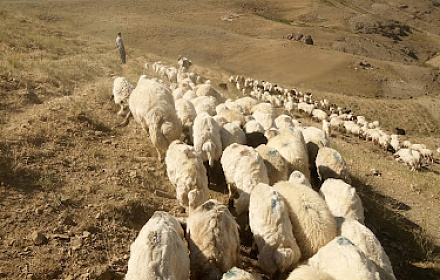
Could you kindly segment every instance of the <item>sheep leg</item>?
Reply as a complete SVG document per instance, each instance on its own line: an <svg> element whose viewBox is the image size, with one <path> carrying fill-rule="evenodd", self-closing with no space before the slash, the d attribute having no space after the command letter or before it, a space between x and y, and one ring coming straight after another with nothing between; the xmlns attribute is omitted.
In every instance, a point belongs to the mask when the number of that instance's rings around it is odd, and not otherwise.
<svg viewBox="0 0 440 280"><path fill-rule="evenodd" d="M229 195L228 198L228 208L233 209L235 208L234 203L234 198L238 198L239 196L238 192L235 185L233 184L228 184Z"/></svg>
<svg viewBox="0 0 440 280"><path fill-rule="evenodd" d="M118 116L122 116L124 112L124 110L125 108L123 104L122 103L120 104L121 108L118 112L117 114Z"/></svg>

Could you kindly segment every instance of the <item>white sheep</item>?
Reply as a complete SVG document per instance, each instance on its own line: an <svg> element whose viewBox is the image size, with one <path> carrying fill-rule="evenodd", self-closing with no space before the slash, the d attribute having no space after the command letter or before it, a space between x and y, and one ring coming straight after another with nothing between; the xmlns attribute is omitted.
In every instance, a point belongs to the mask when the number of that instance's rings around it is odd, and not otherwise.
<svg viewBox="0 0 440 280"><path fill-rule="evenodd" d="M191 101L196 98L197 98L197 96L194 90L190 89L188 89L188 91L187 89L182 97L183 98L187 100Z"/></svg>
<svg viewBox="0 0 440 280"><path fill-rule="evenodd" d="M222 116L216 115L212 117L214 118L214 120L218 123L220 127L223 127L225 124L230 123Z"/></svg>
<svg viewBox="0 0 440 280"><path fill-rule="evenodd" d="M116 77L113 84L113 95L115 104L117 104L121 107L117 114L117 115L121 115L123 114L126 107L127 106L129 97L134 88L134 86L124 77Z"/></svg>
<svg viewBox="0 0 440 280"><path fill-rule="evenodd" d="M276 127L280 130L289 129L293 127L294 127L294 125L292 121L292 117L291 117L287 115L281 115L276 118L275 119L275 123Z"/></svg>
<svg viewBox="0 0 440 280"><path fill-rule="evenodd" d="M196 93L197 96L211 96L215 98L219 103L224 103L226 100L226 98L209 84L210 83L204 83L206 84L201 84L197 86Z"/></svg>
<svg viewBox="0 0 440 280"><path fill-rule="evenodd" d="M269 113L265 111L256 110L252 115L255 120L259 122L264 129L264 130L268 130L275 127L275 121L274 123L275 115L274 113Z"/></svg>
<svg viewBox="0 0 440 280"><path fill-rule="evenodd" d="M266 184L260 183L253 190L250 196L249 215L249 223L254 239L259 251L258 258L258 262L261 269L268 275L273 275L276 271L281 272L293 269L297 264L301 257L301 253L295 238L293 235L292 226L289 216L288 210L283 199L275 189Z"/></svg>
<svg viewBox="0 0 440 280"><path fill-rule="evenodd" d="M335 238L325 246L320 249L313 257L308 260L308 264L312 267L331 275L336 280L343 280L347 279L354 280L380 280L380 277L374 264L361 250L348 239L345 237L339 236Z"/></svg>
<svg viewBox="0 0 440 280"><path fill-rule="evenodd" d="M235 100L234 103L238 105L242 108L243 112L245 115L249 115L251 114L251 110L258 102L257 100L251 97L243 97Z"/></svg>
<svg viewBox="0 0 440 280"><path fill-rule="evenodd" d="M319 270L308 265L301 265L290 273L287 279L288 280L335 280L334 278L326 273Z"/></svg>
<svg viewBox="0 0 440 280"><path fill-rule="evenodd" d="M290 165L289 173L295 170L301 171L310 181L309 159L306 144L302 133L299 129L295 129L283 130L280 134L268 140L267 146L271 147L277 150L287 161Z"/></svg>
<svg viewBox="0 0 440 280"><path fill-rule="evenodd" d="M189 101L185 99L182 98L175 101L175 107L177 115L182 124L182 129L184 133L189 133L189 130L193 123L197 115L196 109L195 108L193 104Z"/></svg>
<svg viewBox="0 0 440 280"><path fill-rule="evenodd" d="M402 143L401 147L402 145L402 147L407 149L411 148L412 144L410 141L406 140Z"/></svg>
<svg viewBox="0 0 440 280"><path fill-rule="evenodd" d="M421 157L425 159L429 162L434 163L434 154L432 150L431 149L423 148L419 150L420 154Z"/></svg>
<svg viewBox="0 0 440 280"><path fill-rule="evenodd" d="M174 105L174 100L170 90L160 83L154 80L148 79L142 79L137 85L130 95L129 100L129 106L130 110L125 119L125 124L128 123L129 117L132 115L137 123L141 124L142 128L149 132L150 139L157 151L159 159L162 160L163 154L171 142L179 138L182 132L182 125L177 115Z"/></svg>
<svg viewBox="0 0 440 280"><path fill-rule="evenodd" d="M331 127L329 122L325 120L323 120L322 123L322 130L325 132L327 140L328 139L330 139L331 135Z"/></svg>
<svg viewBox="0 0 440 280"><path fill-rule="evenodd" d="M273 185L279 181L284 181L288 179L289 173L289 166L284 158L277 150L266 145L262 144L257 147L256 150L263 159L268 173L269 181L269 185Z"/></svg>
<svg viewBox="0 0 440 280"><path fill-rule="evenodd" d="M191 269L191 279L201 279L216 280L220 279L225 272L238 264L240 245L239 234L238 230L239 226L229 211L227 207L221 204L216 199L211 199L195 209L190 208L189 216L187 220L188 242L190 251Z"/></svg>
<svg viewBox="0 0 440 280"><path fill-rule="evenodd" d="M221 130L221 134L222 144L223 150L228 146L234 143L242 144L246 144L246 136L243 130L241 129L239 121L235 121L233 122L224 124Z"/></svg>
<svg viewBox="0 0 440 280"><path fill-rule="evenodd" d="M228 122L232 122L237 121L240 123L240 126L244 126L245 122L245 118L243 114L237 110L219 107L221 104L216 108L217 114L218 115L224 117Z"/></svg>
<svg viewBox="0 0 440 280"><path fill-rule="evenodd" d="M400 145L399 136L400 135L394 134L389 137L391 137L390 144L394 151L395 152L396 152L400 149Z"/></svg>
<svg viewBox="0 0 440 280"><path fill-rule="evenodd" d="M420 153L416 151L404 148L397 151L394 155L395 160L400 163L402 163L411 167L411 171L420 170L421 168L420 160L421 158Z"/></svg>
<svg viewBox="0 0 440 280"><path fill-rule="evenodd" d="M207 200L209 199L208 180L206 170L200 157L192 146L186 144L178 140L174 140L170 145L167 151L165 159L167 174L170 181L176 188L176 196L179 203L183 207L187 209L189 205L188 194L190 192L196 192L196 198L194 202L194 207L197 207Z"/></svg>
<svg viewBox="0 0 440 280"><path fill-rule="evenodd" d="M312 188L310 181L307 179L303 173L297 170L295 170L290 174L289 179L288 181L294 183L299 183L309 187Z"/></svg>
<svg viewBox="0 0 440 280"><path fill-rule="evenodd" d="M262 276L261 275L256 273L252 273L252 274L242 269L235 267L234 267L230 269L230 270L223 274L221 280L262 280Z"/></svg>
<svg viewBox="0 0 440 280"><path fill-rule="evenodd" d="M422 149L426 149L427 148L425 144L412 144L410 148L412 150L420 152Z"/></svg>
<svg viewBox="0 0 440 280"><path fill-rule="evenodd" d="M318 250L337 236L337 225L335 219L324 200L319 194L309 187L302 184L289 182L279 182L273 186L282 196L289 210L289 214L292 224L293 232L302 254L302 259L307 259L314 255Z"/></svg>
<svg viewBox="0 0 440 280"><path fill-rule="evenodd" d="M322 122L323 120L327 120L328 116L326 112L320 109L314 109L312 112L311 120L318 122Z"/></svg>
<svg viewBox="0 0 440 280"><path fill-rule="evenodd" d="M195 150L200 154L203 161L208 161L210 167L213 167L214 161L219 160L222 154L221 129L215 120L207 113L202 113L195 118L192 130L193 140Z"/></svg>
<svg viewBox="0 0 440 280"><path fill-rule="evenodd" d="M309 104L305 102L299 102L298 105L298 111L301 112L305 113L307 116L311 116L314 109L315 109L315 105L313 104Z"/></svg>
<svg viewBox="0 0 440 280"><path fill-rule="evenodd" d="M379 272L382 280L388 279L389 280L395 280L395 278L391 263L388 256L385 251L380 242L371 230L364 225L358 221L350 219L339 219L339 235L343 236L347 238L354 244L359 247L360 250L376 265Z"/></svg>
<svg viewBox="0 0 440 280"><path fill-rule="evenodd" d="M262 111L267 113L271 115L275 115L276 114L275 109L272 105L272 104L266 102L262 102L257 104L252 107L251 112L252 114L257 111Z"/></svg>
<svg viewBox="0 0 440 280"><path fill-rule="evenodd" d="M364 224L364 209L361 200L356 191L356 189L342 180L329 178L325 180L321 187L319 192L324 198L330 210L335 217L340 217L352 219L356 220L363 224Z"/></svg>
<svg viewBox="0 0 440 280"><path fill-rule="evenodd" d="M258 121L254 120L249 120L244 126L244 130L246 133L247 134L256 133L254 132L263 133L263 135L265 131L263 127Z"/></svg>
<svg viewBox="0 0 440 280"><path fill-rule="evenodd" d="M315 161L319 177L322 183L329 178L341 179L350 184L351 182L351 178L347 168L346 163L344 159L340 153L334 149L328 147L324 147L319 149L316 157L316 161Z"/></svg>
<svg viewBox="0 0 440 280"><path fill-rule="evenodd" d="M128 261L128 269L124 279L128 280L153 279L188 280L190 271L190 260L188 255L188 251L184 242L184 232L178 220L166 212L156 211L153 215L143 227L135 240L130 247L130 257Z"/></svg>
<svg viewBox="0 0 440 280"><path fill-rule="evenodd" d="M188 57L184 57L180 55L179 54L178 60L178 64L180 68L184 68L189 69L189 68L192 64L192 61L187 58Z"/></svg>
<svg viewBox="0 0 440 280"><path fill-rule="evenodd" d="M330 142L325 132L322 130L318 128L311 126L307 127L305 127L302 131L307 148L309 158L309 162L311 165L311 167L314 167L316 157L320 148L326 147L330 147Z"/></svg>
<svg viewBox="0 0 440 280"><path fill-rule="evenodd" d="M251 147L235 143L230 145L225 149L221 158L221 164L223 168L226 181L229 191L229 203L232 207L234 203L233 198L239 196L235 206L237 215L239 215L248 210L249 204L249 196L255 186L259 183L269 183L269 180L266 167L262 158L255 149Z"/></svg>
<svg viewBox="0 0 440 280"><path fill-rule="evenodd" d="M183 98L184 95L186 91L185 89L178 87L172 91L172 94L175 101L179 99Z"/></svg>
<svg viewBox="0 0 440 280"><path fill-rule="evenodd" d="M211 96L200 96L190 100L193 104L196 110L198 116L200 113L205 112L212 116L216 115L216 108L218 104L218 102L216 98Z"/></svg>

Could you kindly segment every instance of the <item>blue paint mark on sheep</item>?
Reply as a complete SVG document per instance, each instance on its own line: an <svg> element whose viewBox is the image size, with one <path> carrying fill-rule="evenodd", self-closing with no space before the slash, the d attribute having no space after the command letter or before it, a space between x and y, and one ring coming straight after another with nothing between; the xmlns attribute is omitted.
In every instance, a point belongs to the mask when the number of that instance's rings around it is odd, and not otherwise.
<svg viewBox="0 0 440 280"><path fill-rule="evenodd" d="M292 131L294 131L294 127L292 127L288 128Z"/></svg>
<svg viewBox="0 0 440 280"><path fill-rule="evenodd" d="M277 151L276 150L272 150L268 152L268 155L271 156L277 156Z"/></svg>
<svg viewBox="0 0 440 280"><path fill-rule="evenodd" d="M271 212L275 212L274 211L277 205L277 200L276 198L272 198L271 201Z"/></svg>
<svg viewBox="0 0 440 280"><path fill-rule="evenodd" d="M341 162L341 159L339 154L335 151L334 151L333 155L337 162Z"/></svg>
<svg viewBox="0 0 440 280"><path fill-rule="evenodd" d="M342 246L350 245L354 245L350 240L344 237L340 237L337 239L337 243Z"/></svg>

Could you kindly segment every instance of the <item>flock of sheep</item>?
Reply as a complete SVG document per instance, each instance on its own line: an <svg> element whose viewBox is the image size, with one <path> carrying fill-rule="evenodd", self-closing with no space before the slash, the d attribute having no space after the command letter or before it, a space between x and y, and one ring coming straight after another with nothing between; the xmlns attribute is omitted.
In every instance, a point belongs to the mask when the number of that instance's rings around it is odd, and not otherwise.
<svg viewBox="0 0 440 280"><path fill-rule="evenodd" d="M128 109L123 125L127 124L131 116L146 131L160 158L165 162L169 180L176 188L176 198L188 216L184 218L177 218L165 212L157 211L144 226L132 246L125 280L158 279L262 279L263 275L255 273L251 274L239 268L240 232L249 227L253 237L253 251L257 251L259 268L268 277L275 278L281 273L289 273L288 280L303 279L395 279L390 261L378 239L364 224L364 212L361 200L353 186L343 156L330 147L331 129L344 129L350 133L370 139L385 149L393 148L399 160L418 170L422 156L433 159L424 146L400 149L397 136L389 136L375 123L369 123L362 117L355 117L326 101L312 102L312 96L241 76L231 77L230 81L246 95L233 101L226 98L211 85L210 81L190 71L191 61L179 56L178 67L168 67L160 62L153 63L152 68L161 78L169 80L169 85L161 80L142 75L135 88L124 77L117 77L114 81L113 93L115 102L121 105L120 116ZM210 197L208 186L215 181L219 165L229 189L229 202L227 206ZM290 116L297 109L322 123L323 129L304 125ZM247 224L237 224L237 217L248 217ZM319 182L312 188L313 180Z"/></svg>

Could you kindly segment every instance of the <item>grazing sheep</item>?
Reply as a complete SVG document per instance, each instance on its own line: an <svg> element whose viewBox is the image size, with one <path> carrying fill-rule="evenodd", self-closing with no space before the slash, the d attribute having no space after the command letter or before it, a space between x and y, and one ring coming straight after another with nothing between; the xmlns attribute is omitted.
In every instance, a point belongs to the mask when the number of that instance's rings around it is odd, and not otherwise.
<svg viewBox="0 0 440 280"><path fill-rule="evenodd" d="M397 162L402 163L411 167L411 171L419 170L421 169L420 158L420 153L416 151L404 148L397 151L394 155L394 157Z"/></svg>
<svg viewBox="0 0 440 280"><path fill-rule="evenodd" d="M308 265L301 265L290 273L287 279L288 280L335 280L333 277L319 270Z"/></svg>
<svg viewBox="0 0 440 280"><path fill-rule="evenodd" d="M202 113L195 118L192 130L193 140L195 150L200 154L203 161L204 162L208 161L210 167L213 167L214 161L219 160L222 154L221 129L217 123L210 115L206 113Z"/></svg>
<svg viewBox="0 0 440 280"><path fill-rule="evenodd" d="M293 232L302 254L302 259L306 260L315 254L321 248L337 236L337 226L336 221L324 200L319 194L309 187L302 184L289 182L279 182L273 186L282 196L289 210L289 214L292 224Z"/></svg>
<svg viewBox="0 0 440 280"><path fill-rule="evenodd" d="M269 180L266 167L262 158L255 149L251 147L235 143L230 145L225 149L221 158L221 162L229 191L229 205L232 206L234 205L233 197L239 196L235 207L237 215L239 215L248 210L249 204L249 196L255 186L259 183L269 183Z"/></svg>
<svg viewBox="0 0 440 280"><path fill-rule="evenodd" d="M349 184L351 183L351 179L344 159L339 152L331 148L327 147L322 147L324 148L320 148L316 157L316 165L319 177L322 183L329 178L341 179Z"/></svg>
<svg viewBox="0 0 440 280"><path fill-rule="evenodd" d="M390 144L392 148L394 153L398 151L400 148L399 135L394 134L390 136L391 138Z"/></svg>
<svg viewBox="0 0 440 280"><path fill-rule="evenodd" d="M131 93L134 88L134 86L128 82L128 80L124 77L116 77L113 84L113 95L115 104L119 104L121 108L120 109L117 114L118 115L122 115L128 103L128 100Z"/></svg>
<svg viewBox="0 0 440 280"><path fill-rule="evenodd" d="M191 279L199 279L216 280L220 279L225 272L238 264L240 245L239 234L238 230L239 226L230 212L227 207L221 204L216 199L210 199L194 210L190 210L189 216L187 220L188 242L190 251L191 275Z"/></svg>
<svg viewBox="0 0 440 280"><path fill-rule="evenodd" d="M179 138L182 132L182 125L177 115L174 105L174 100L170 90L157 81L144 78L137 85L130 95L129 100L129 105L130 111L127 115L123 124L127 124L131 115L132 115L136 122L140 124L144 130L149 132L151 142L155 147L157 151L159 160L162 160L164 151L165 151L171 142Z"/></svg>
<svg viewBox="0 0 440 280"><path fill-rule="evenodd" d="M207 83L203 84L201 84L197 86L196 93L197 96L211 96L215 98L219 103L224 103L226 100L226 98L220 93L211 86L211 84Z"/></svg>
<svg viewBox="0 0 440 280"><path fill-rule="evenodd" d="M335 238L325 246L320 249L313 257L308 260L308 264L312 267L331 275L336 280L343 280L347 279L354 280L380 280L380 277L374 264L362 251L347 238L339 236Z"/></svg>
<svg viewBox="0 0 440 280"><path fill-rule="evenodd" d="M297 264L301 257L301 253L295 238L293 235L292 226L287 208L283 199L275 189L266 184L259 183L253 190L250 196L249 215L249 224L259 251L258 258L259 265L266 274L272 275L276 272L282 272L293 269Z"/></svg>
<svg viewBox="0 0 440 280"><path fill-rule="evenodd" d="M425 159L429 162L434 163L434 154L432 150L425 148L423 148L419 150L421 157Z"/></svg>
<svg viewBox="0 0 440 280"><path fill-rule="evenodd" d="M305 102L299 102L298 105L298 111L301 112L305 113L307 116L311 116L314 109L315 109L315 105L313 104L309 104Z"/></svg>
<svg viewBox="0 0 440 280"><path fill-rule="evenodd" d="M341 217L349 219L353 219L358 221L364 225L364 209L360 198L357 193L355 188L350 185L339 179L334 179L330 178L325 180L321 187L319 192L324 198L330 210L335 217Z"/></svg>
<svg viewBox="0 0 440 280"><path fill-rule="evenodd" d="M240 122L236 121L233 122L224 124L223 129L221 129L221 137L223 150L228 146L234 143L242 144L246 144L246 136L244 132L241 128L240 126Z"/></svg>
<svg viewBox="0 0 440 280"><path fill-rule="evenodd" d="M343 236L347 238L354 244L376 265L379 272L382 280L396 280L394 274L390 260L380 242L371 230L364 225L358 221L350 219L338 219L339 227L339 235Z"/></svg>
<svg viewBox="0 0 440 280"><path fill-rule="evenodd" d="M178 71L177 68L173 67L169 67L171 68L166 68L165 73L170 83L177 83L177 75Z"/></svg>
<svg viewBox="0 0 440 280"><path fill-rule="evenodd" d="M240 126L244 126L245 122L245 118L243 114L236 110L225 108L220 108L217 106L216 112L217 110L217 115L224 117L228 122L232 122L237 121L240 123Z"/></svg>
<svg viewBox="0 0 440 280"><path fill-rule="evenodd" d="M402 145L402 147L407 149L411 148L412 144L410 141L406 140L402 143L401 147Z"/></svg>
<svg viewBox="0 0 440 280"><path fill-rule="evenodd" d="M311 184L308 179L307 179L303 173L297 170L295 170L290 174L289 179L288 181L294 183L299 183L309 187L312 188Z"/></svg>
<svg viewBox="0 0 440 280"><path fill-rule="evenodd" d="M242 269L235 267L234 267L230 269L230 270L223 274L221 280L262 280L262 276L261 275L256 273L252 273L252 274Z"/></svg>
<svg viewBox="0 0 440 280"><path fill-rule="evenodd" d="M263 159L268 173L269 181L269 185L273 185L279 181L284 181L288 179L289 173L289 166L285 159L281 155L277 150L270 147L264 144L257 146L256 150Z"/></svg>
<svg viewBox="0 0 440 280"><path fill-rule="evenodd" d="M328 116L326 112L320 109L314 109L312 112L311 120L318 122L322 122L323 120L327 120Z"/></svg>
<svg viewBox="0 0 440 280"><path fill-rule="evenodd" d="M184 236L183 230L178 220L166 212L156 211L153 215L143 227L135 240L130 247L130 257L128 261L128 270L125 276L125 280L154 279L185 280L189 279L190 267L190 261L187 248L183 240Z"/></svg>
<svg viewBox="0 0 440 280"><path fill-rule="evenodd" d="M308 155L306 144L302 132L298 129L291 129L282 131L279 135L269 139L267 146L271 147L277 150L286 160L290 164L289 172L296 170L300 171L305 175L308 180L310 180L309 160Z"/></svg>
<svg viewBox="0 0 440 280"><path fill-rule="evenodd" d="M189 206L188 193L196 191L197 195L196 199L194 202L194 207L197 207L207 200L209 199L208 179L207 177L206 170L200 157L192 146L186 144L178 140L174 140L170 145L167 151L165 161L167 169L167 174L170 181L176 188L176 197L182 207L186 208Z"/></svg>
<svg viewBox="0 0 440 280"><path fill-rule="evenodd" d="M422 149L426 149L427 148L425 144L412 144L410 148L412 150L420 152Z"/></svg>

